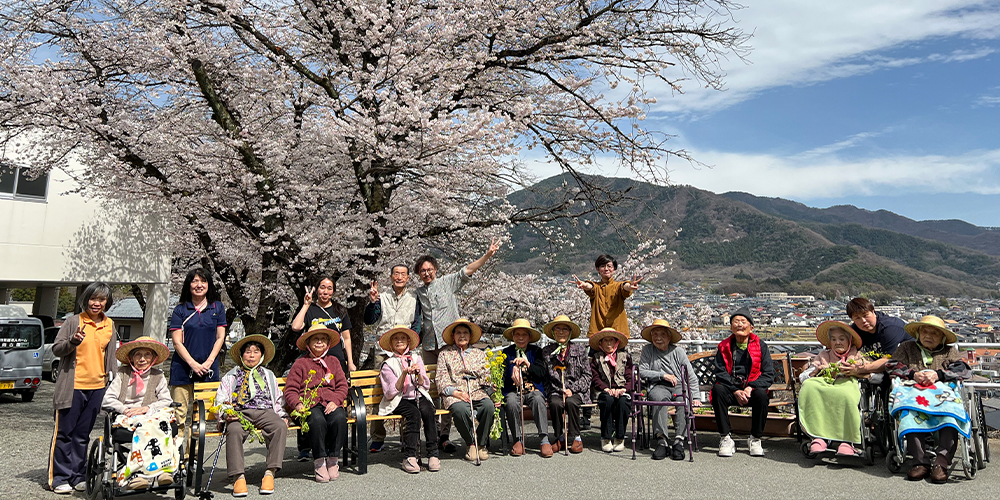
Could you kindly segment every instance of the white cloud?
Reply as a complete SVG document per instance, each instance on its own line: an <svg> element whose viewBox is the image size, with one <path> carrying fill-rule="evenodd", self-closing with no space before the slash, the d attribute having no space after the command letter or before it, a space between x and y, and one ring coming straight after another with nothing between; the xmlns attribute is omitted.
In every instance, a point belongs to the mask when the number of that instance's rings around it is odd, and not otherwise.
<svg viewBox="0 0 1000 500"><path fill-rule="evenodd" d="M830 156L817 158L804 155L782 156L763 154L747 154L712 151L692 151L697 158L713 168L694 168L677 165L671 173L671 182L689 185L719 193L730 191L745 191L756 195L797 199L818 199L857 195L916 193L959 193L1000 194L1000 149L973 152L958 156L943 156L937 155L881 157L852 160L845 160Z"/></svg>
<svg viewBox="0 0 1000 500"><path fill-rule="evenodd" d="M746 0L747 8L734 13L738 26L754 35L750 42L753 50L749 57L751 64L744 64L734 57L725 66L727 91L719 92L705 89L691 83L684 87L686 94L671 97L668 89L658 89L653 93L662 96L655 111L676 112L709 111L726 107L749 98L761 91L779 86L808 84L873 72L879 70L932 62L943 63L961 62L988 56L996 52L995 48L981 46L982 40L1000 38L1000 4L994 0L847 0L832 2L792 0ZM887 57L878 53L929 39L955 36L965 37L971 46L946 54L934 53L898 58Z"/></svg>

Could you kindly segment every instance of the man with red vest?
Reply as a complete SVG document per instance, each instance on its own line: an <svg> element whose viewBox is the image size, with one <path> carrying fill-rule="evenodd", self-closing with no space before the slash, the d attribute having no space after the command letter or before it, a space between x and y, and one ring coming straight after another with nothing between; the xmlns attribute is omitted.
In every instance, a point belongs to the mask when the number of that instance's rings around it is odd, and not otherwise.
<svg viewBox="0 0 1000 500"><path fill-rule="evenodd" d="M743 407L750 406L752 410L751 437L747 440L750 456L764 456L761 442L769 404L768 388L772 385L775 376L771 357L767 345L753 333L753 322L749 309L741 308L730 316L730 328L732 335L720 343L716 354L714 371L715 382L710 392L717 425L721 438L718 455L722 457L732 457L736 447L731 435L728 407L736 405Z"/></svg>

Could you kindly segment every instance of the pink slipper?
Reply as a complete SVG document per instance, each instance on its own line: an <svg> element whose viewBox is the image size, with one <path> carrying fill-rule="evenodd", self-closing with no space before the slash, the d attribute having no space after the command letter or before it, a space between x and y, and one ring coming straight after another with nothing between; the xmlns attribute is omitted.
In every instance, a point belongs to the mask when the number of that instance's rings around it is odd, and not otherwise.
<svg viewBox="0 0 1000 500"><path fill-rule="evenodd" d="M326 460L325 458L322 458L314 460L314 469L316 477L316 481L320 483L326 483L330 481L330 477L328 471L327 472Z"/></svg>
<svg viewBox="0 0 1000 500"><path fill-rule="evenodd" d="M810 447L810 452L816 454L821 453L827 450L827 444L825 440L817 438L811 442Z"/></svg>
<svg viewBox="0 0 1000 500"><path fill-rule="evenodd" d="M837 450L837 456L856 456L856 449L849 443L845 442L840 444Z"/></svg>

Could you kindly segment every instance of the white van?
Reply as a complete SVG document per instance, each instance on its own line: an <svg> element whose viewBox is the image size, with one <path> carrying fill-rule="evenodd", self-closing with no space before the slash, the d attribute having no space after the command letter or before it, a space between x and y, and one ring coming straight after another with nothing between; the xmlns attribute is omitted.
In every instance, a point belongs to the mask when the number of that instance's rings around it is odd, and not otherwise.
<svg viewBox="0 0 1000 500"><path fill-rule="evenodd" d="M0 305L0 393L11 393L20 394L23 402L31 402L41 381L42 374L43 342L43 324L41 320L29 317L19 306Z"/></svg>

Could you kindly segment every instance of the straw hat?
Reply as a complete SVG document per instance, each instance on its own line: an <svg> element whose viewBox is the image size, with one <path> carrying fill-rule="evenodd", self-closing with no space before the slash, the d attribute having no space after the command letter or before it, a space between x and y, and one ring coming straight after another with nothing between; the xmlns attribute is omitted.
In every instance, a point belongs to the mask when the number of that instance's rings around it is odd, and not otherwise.
<svg viewBox="0 0 1000 500"><path fill-rule="evenodd" d="M619 339L619 347L624 347L628 341L628 337L624 334L610 327L601 330L589 336L589 344L592 349L601 350L600 345L601 340L608 337L613 337Z"/></svg>
<svg viewBox="0 0 1000 500"><path fill-rule="evenodd" d="M572 339L581 335L581 328L566 315L559 315L544 326L543 330L546 335L554 340L553 328L558 325L562 324L568 326L571 330L569 338Z"/></svg>
<svg viewBox="0 0 1000 500"><path fill-rule="evenodd" d="M447 345L454 345L453 330L460 325L465 325L471 330L471 336L469 345L475 344L481 339L482 331L480 327L466 318L460 318L446 327L442 334L442 338Z"/></svg>
<svg viewBox="0 0 1000 500"><path fill-rule="evenodd" d="M862 344L862 340L858 334L848 324L838 321L826 321L818 325L815 335L818 341L826 347L830 349L829 330L832 328L837 327L848 333L851 336L853 347L860 348Z"/></svg>
<svg viewBox="0 0 1000 500"><path fill-rule="evenodd" d="M257 342L263 346L262 361L261 365L266 365L274 358L275 352L275 347L272 341L266 336L258 334L253 334L244 337L233 344L229 351L230 356L238 366L243 366L242 354L243 346L250 342Z"/></svg>
<svg viewBox="0 0 1000 500"><path fill-rule="evenodd" d="M134 340L124 344L119 347L116 352L116 359L123 364L130 364L130 355L135 349L142 348L150 349L155 353L156 357L152 365L156 365L165 361L169 356L169 350L166 345L148 336L142 336Z"/></svg>
<svg viewBox="0 0 1000 500"><path fill-rule="evenodd" d="M917 322L912 322L905 325L904 330L913 337L918 339L918 331L921 326L928 326L936 329L944 335L944 344L951 344L957 342L957 335L948 329L942 319L933 315L925 315Z"/></svg>
<svg viewBox="0 0 1000 500"><path fill-rule="evenodd" d="M529 343L537 342L541 337L541 332L533 328L528 320L523 318L518 318L513 322L512 326L506 329L503 334L504 338L513 342L513 335L514 331L520 328L527 329L530 335Z"/></svg>
<svg viewBox="0 0 1000 500"><path fill-rule="evenodd" d="M382 334L379 338L378 341L380 348L387 352L393 352L394 348L390 343L392 336L397 333L405 333L409 338L409 349L414 349L419 345L420 341L419 335L416 332L404 325L396 325L391 329Z"/></svg>
<svg viewBox="0 0 1000 500"><path fill-rule="evenodd" d="M668 321L661 319L655 319L652 324L646 327L641 331L640 336L647 341L652 343L652 331L656 328L663 327L670 333L670 343L678 343L682 338L681 333L670 325Z"/></svg>
<svg viewBox="0 0 1000 500"><path fill-rule="evenodd" d="M304 351L308 350L308 340L313 336L320 334L327 334L330 340L328 348L334 346L341 341L341 337L340 333L328 328L323 324L317 324L313 325L297 339L296 344L298 348Z"/></svg>

